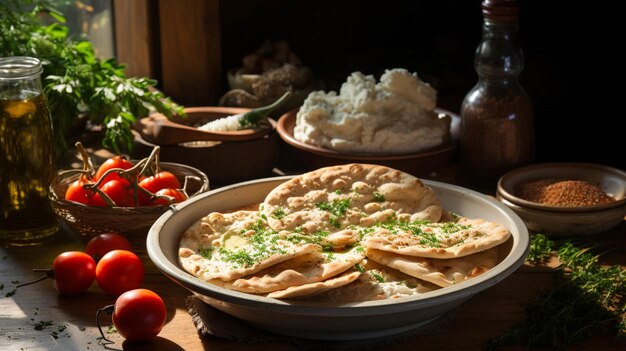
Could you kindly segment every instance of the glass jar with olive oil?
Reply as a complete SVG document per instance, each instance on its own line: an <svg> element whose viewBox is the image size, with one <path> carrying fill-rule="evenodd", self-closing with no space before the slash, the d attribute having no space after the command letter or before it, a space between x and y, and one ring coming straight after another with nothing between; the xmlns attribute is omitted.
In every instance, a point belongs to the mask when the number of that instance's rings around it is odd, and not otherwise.
<svg viewBox="0 0 626 351"><path fill-rule="evenodd" d="M54 148L51 118L41 84L42 65L38 59L29 57L0 57L0 245L31 245L58 231L57 222L48 197L50 183L55 175Z"/></svg>

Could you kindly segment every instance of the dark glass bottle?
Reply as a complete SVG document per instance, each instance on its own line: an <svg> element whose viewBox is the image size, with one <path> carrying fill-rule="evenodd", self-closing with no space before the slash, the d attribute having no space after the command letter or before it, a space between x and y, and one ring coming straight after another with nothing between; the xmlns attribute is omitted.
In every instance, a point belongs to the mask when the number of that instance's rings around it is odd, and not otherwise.
<svg viewBox="0 0 626 351"><path fill-rule="evenodd" d="M523 68L523 55L518 38L518 20L519 6L516 1L504 0L484 0L482 6L484 20L482 40L477 49L475 57L475 68L479 78L477 84L469 91L464 100L461 109L462 122L461 149L463 163L466 169L473 177L484 180L495 180L504 173L516 167L533 162L534 140L532 104L528 95L518 82L518 78Z"/></svg>

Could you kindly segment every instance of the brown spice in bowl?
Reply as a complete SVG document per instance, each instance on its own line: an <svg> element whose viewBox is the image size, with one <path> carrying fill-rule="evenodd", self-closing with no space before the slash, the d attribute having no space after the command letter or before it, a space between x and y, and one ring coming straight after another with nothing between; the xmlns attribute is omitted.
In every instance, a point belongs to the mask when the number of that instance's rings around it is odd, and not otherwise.
<svg viewBox="0 0 626 351"><path fill-rule="evenodd" d="M608 203L616 200L608 195L600 188L586 181L574 180L563 180L547 179L523 183L516 187L516 195L525 200L548 205L563 207L575 207L588 206Z"/></svg>

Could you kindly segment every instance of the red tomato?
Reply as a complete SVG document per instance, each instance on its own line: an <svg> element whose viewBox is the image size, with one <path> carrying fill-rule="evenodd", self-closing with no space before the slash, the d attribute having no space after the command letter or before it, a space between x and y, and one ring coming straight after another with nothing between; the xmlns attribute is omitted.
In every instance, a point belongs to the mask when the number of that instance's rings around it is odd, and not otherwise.
<svg viewBox="0 0 626 351"><path fill-rule="evenodd" d="M168 205L174 203L178 203L183 201L187 199L187 196L181 191L177 189L167 188L158 191L155 195L162 196L169 196L173 198L173 200L169 201L163 198L157 198L151 203L154 205Z"/></svg>
<svg viewBox="0 0 626 351"><path fill-rule="evenodd" d="M139 186L151 192L156 194L160 189L171 188L178 189L182 186L179 181L175 175L167 171L162 171L154 175L144 179L139 183Z"/></svg>
<svg viewBox="0 0 626 351"><path fill-rule="evenodd" d="M153 338L160 332L164 325L166 318L166 310L164 302L157 294L150 290L144 289L135 289L124 293L118 297L115 303L112 319L116 329L122 337L130 341L145 341Z"/></svg>
<svg viewBox="0 0 626 351"><path fill-rule="evenodd" d="M98 169L95 176L96 181L100 179L107 171L113 168L120 168L125 170L133 167L132 163L122 156L114 156L105 161ZM120 178L117 173L111 173L100 183L99 187L102 188L105 184L114 179Z"/></svg>
<svg viewBox="0 0 626 351"><path fill-rule="evenodd" d="M77 180L72 182L68 188L65 194L65 200L73 201L76 202L81 203L85 205L90 205L91 199L94 193L85 189L84 187L87 183L82 180Z"/></svg>
<svg viewBox="0 0 626 351"><path fill-rule="evenodd" d="M144 268L142 263L138 256L131 252L126 250L113 250L104 255L97 264L95 272L96 276L96 280L101 289L108 294L117 296L127 291L140 287L143 281L144 275Z"/></svg>
<svg viewBox="0 0 626 351"><path fill-rule="evenodd" d="M59 293L65 295L72 295L79 294L87 290L94 281L96 268L96 264L93 258L85 253L76 251L69 251L58 255L53 262L52 267L52 276L54 284Z"/></svg>
<svg viewBox="0 0 626 351"><path fill-rule="evenodd" d="M123 178L117 178L106 183L101 189L106 195L110 197L117 206L122 207L131 207L135 205L133 189L129 182ZM92 198L91 205L103 207L107 206L106 202L102 198L100 194L96 193Z"/></svg>
<svg viewBox="0 0 626 351"><path fill-rule="evenodd" d="M103 233L92 238L87 244L84 252L91 256L97 261L107 253L114 250L123 250L132 251L132 247L126 238L118 234L114 233Z"/></svg>

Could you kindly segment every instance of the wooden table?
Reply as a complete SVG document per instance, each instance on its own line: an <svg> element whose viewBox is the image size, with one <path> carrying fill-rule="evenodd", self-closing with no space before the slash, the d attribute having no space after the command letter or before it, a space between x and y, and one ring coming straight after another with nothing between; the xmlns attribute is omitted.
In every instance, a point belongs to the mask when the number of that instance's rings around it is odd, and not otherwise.
<svg viewBox="0 0 626 351"><path fill-rule="evenodd" d="M95 315L97 309L115 301L113 297L105 295L95 284L83 295L72 297L60 297L49 280L34 285L21 288L14 296L5 297L5 293L11 290L19 282L26 282L36 277L31 268L49 268L56 255L64 251L84 249L84 244L69 231L63 230L37 247L0 248L0 284L4 285L0 295L0 350L100 350L104 348L97 344L98 330L96 326ZM536 267L527 264L500 283L469 300L429 335L411 338L385 348L385 350L481 350L486 340L500 334L525 317L525 307L538 293L554 284L554 269L547 267ZM283 343L246 344L210 337L199 337L184 302L190 293L161 274L148 258L143 247L137 248L146 268L146 275L143 287L157 292L165 301L168 315L166 324L159 336L152 342L140 344L123 343L122 338L115 333L108 336L117 342L110 349L127 350L296 350L293 346ZM578 346L577 349L602 350L626 350L626 343L615 341L611 334L598 334L588 341ZM620 247L626 247L626 221L610 232L597 237L600 242L618 237ZM626 254L612 255L609 263L626 266ZM36 330L35 325L43 321L52 323L42 330ZM438 175L437 180L449 180L450 174L443 173ZM101 322L106 325L111 322L108 317L102 317ZM507 349L525 349L522 345ZM553 268L557 262L551 262Z"/></svg>

